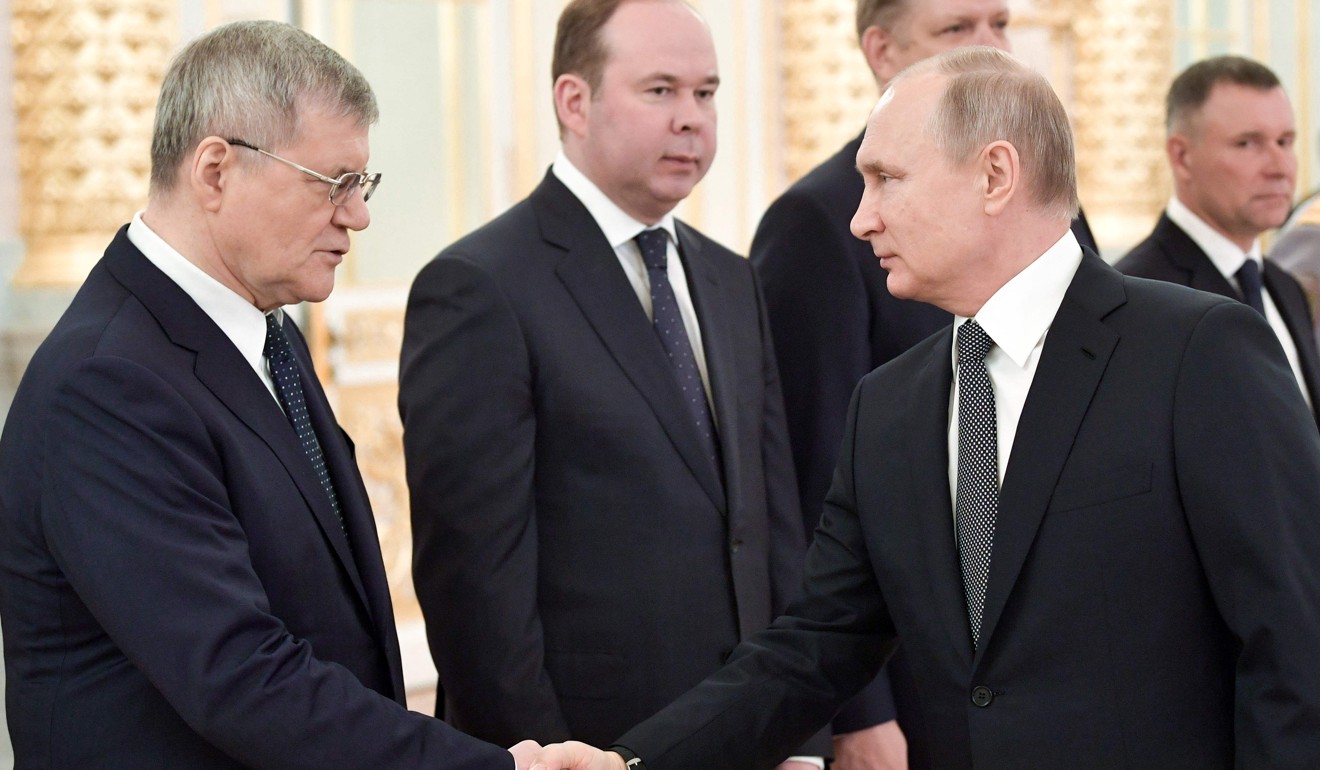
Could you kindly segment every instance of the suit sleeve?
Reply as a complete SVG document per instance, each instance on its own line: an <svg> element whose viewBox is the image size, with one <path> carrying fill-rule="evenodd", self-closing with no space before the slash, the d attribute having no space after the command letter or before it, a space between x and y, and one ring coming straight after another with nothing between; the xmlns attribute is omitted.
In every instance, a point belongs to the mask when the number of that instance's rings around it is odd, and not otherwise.
<svg viewBox="0 0 1320 770"><path fill-rule="evenodd" d="M871 368L872 356L868 334L871 327L869 303L862 279L851 256L853 248L816 199L791 189L771 205L761 220L752 245L750 258L761 279L780 375L805 532L809 541L820 518L821 504L834 471L849 400L856 385ZM883 672L874 683L841 710L834 723L835 733L851 732L894 719L897 714L887 674Z"/></svg>
<svg viewBox="0 0 1320 770"><path fill-rule="evenodd" d="M41 517L48 545L65 578L119 650L145 676L192 729L245 766L260 769L413 767L453 758L451 767L508 770L509 753L469 738L435 720L414 713L366 687L346 668L318 660L307 641L293 637L276 615L250 560L245 531L229 506L225 464L202 419L182 395L151 371L124 359L97 356L73 368L53 394L41 478Z"/></svg>
<svg viewBox="0 0 1320 770"><path fill-rule="evenodd" d="M526 737L544 742L569 739L568 727L544 664L544 641L537 601L538 549L534 488L536 426L528 348L512 308L489 274L463 257L441 257L424 269L413 286L407 308L401 366L400 400L414 539L414 579L440 681L453 712L446 715L461 730L506 746Z"/></svg>
<svg viewBox="0 0 1320 770"><path fill-rule="evenodd" d="M636 752L651 770L688 770L718 765L723 770L757 770L774 766L879 672L880 666L897 645L896 633L874 573L856 507L852 470L854 429L863 410L855 403L847 417L849 426L838 471L824 506L821 524L807 555L804 596L769 628L755 634L736 648L728 664L656 715L627 733L616 742Z"/></svg>
<svg viewBox="0 0 1320 770"><path fill-rule="evenodd" d="M1320 669L1313 663L1320 644L1320 539L1320 439L1273 331L1244 305L1229 303L1213 307L1198 325L1187 346L1175 396L1174 448L1179 489L1208 584L1227 626L1240 643L1235 680L1235 739L1238 767L1304 768L1320 766Z"/></svg>

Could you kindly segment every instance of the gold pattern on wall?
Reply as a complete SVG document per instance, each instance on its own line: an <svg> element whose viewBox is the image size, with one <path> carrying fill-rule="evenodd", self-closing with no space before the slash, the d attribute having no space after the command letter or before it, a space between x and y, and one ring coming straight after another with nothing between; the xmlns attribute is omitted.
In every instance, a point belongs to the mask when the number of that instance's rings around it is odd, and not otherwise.
<svg viewBox="0 0 1320 770"><path fill-rule="evenodd" d="M1165 138L1163 101L1172 77L1173 39L1171 0L1073 0L1076 53L1074 118L1079 166L1080 196L1100 245L1132 245L1147 235L1172 192L1164 150Z"/></svg>
<svg viewBox="0 0 1320 770"><path fill-rule="evenodd" d="M323 373L339 422L355 443L356 458L368 493L380 537L382 555L398 622L421 618L411 576L411 532L408 493L402 455L402 427L397 409L397 352L402 344L403 304L364 295L350 307L326 308L325 329L328 335L330 371Z"/></svg>
<svg viewBox="0 0 1320 770"><path fill-rule="evenodd" d="M145 204L148 186L150 133L159 86L177 37L173 0L12 0L16 120L21 203L19 227L28 249L13 283L26 286L78 284L104 249L108 236Z"/></svg>
<svg viewBox="0 0 1320 770"><path fill-rule="evenodd" d="M856 41L854 15L855 3L835 0L786 0L782 5L784 110L786 152L785 160L788 179L795 180L835 152L863 129L868 114L877 99L877 87Z"/></svg>

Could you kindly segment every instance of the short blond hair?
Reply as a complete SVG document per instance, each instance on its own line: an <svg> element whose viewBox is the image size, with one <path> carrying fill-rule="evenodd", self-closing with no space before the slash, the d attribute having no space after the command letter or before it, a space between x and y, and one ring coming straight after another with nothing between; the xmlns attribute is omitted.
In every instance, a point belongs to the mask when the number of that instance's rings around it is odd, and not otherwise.
<svg viewBox="0 0 1320 770"><path fill-rule="evenodd" d="M912 65L894 78L894 84L920 74L938 74L947 77L946 88L930 117L929 128L944 156L954 163L968 162L992 142L1004 140L1017 149L1033 201L1043 211L1072 219L1079 209L1073 135L1065 109L1047 80L1012 56L992 47L976 46L947 51Z"/></svg>

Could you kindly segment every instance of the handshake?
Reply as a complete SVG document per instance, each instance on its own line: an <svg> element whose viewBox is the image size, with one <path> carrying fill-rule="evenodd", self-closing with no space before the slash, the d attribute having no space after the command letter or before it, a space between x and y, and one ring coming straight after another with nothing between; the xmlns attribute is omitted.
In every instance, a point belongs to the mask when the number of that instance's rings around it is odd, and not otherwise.
<svg viewBox="0 0 1320 770"><path fill-rule="evenodd" d="M543 747L535 741L526 740L508 749L516 761L516 770L628 770L621 756L613 752L605 752L583 743L572 741Z"/></svg>

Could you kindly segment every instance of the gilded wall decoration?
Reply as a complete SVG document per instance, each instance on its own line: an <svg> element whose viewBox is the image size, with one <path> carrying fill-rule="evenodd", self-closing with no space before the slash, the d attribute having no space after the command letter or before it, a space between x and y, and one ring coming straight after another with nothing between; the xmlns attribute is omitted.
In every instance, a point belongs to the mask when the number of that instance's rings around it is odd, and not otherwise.
<svg viewBox="0 0 1320 770"><path fill-rule="evenodd" d="M341 424L354 441L357 461L375 514L383 558L391 590L396 617L400 623L421 619L411 579L411 532L408 494L402 454L402 427L397 408L397 358L402 339L404 296L402 291L345 288L331 301L317 308L312 325L325 353L317 364Z"/></svg>
<svg viewBox="0 0 1320 770"><path fill-rule="evenodd" d="M14 89L20 185L20 229L28 250L13 283L20 285L69 285L78 284L103 250L109 236L145 204L148 187L150 134L159 84L177 40L176 1L163 0L12 0L12 38L14 54Z"/></svg>
<svg viewBox="0 0 1320 770"><path fill-rule="evenodd" d="M877 87L856 41L854 15L855 3L850 0L786 0L782 5L782 60L785 162L788 181L796 180L860 132L877 97Z"/></svg>
<svg viewBox="0 0 1320 770"><path fill-rule="evenodd" d="M1100 244L1132 245L1145 236L1172 193L1164 151L1165 134L1163 100L1173 75L1173 37L1171 0L1079 0L1072 2L1076 51L1074 121L1078 152L1080 195Z"/></svg>

